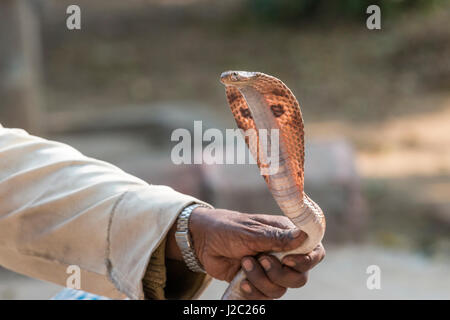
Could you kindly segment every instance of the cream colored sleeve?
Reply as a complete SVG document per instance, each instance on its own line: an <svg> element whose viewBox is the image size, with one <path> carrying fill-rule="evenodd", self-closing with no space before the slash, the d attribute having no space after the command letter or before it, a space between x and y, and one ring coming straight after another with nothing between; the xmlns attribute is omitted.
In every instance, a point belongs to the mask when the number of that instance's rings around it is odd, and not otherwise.
<svg viewBox="0 0 450 320"><path fill-rule="evenodd" d="M69 266L78 266L81 271L81 289L90 292L113 298L144 299L143 281L149 289L148 298L164 298L162 290L170 278L165 279L166 269L164 258L165 236L183 208L193 202L202 202L194 198L177 192L166 186L150 185L108 163L87 157L69 146L29 135L24 130L0 128L0 265L23 274L65 286L70 275L67 270ZM193 284L172 295L173 298L191 298L196 296L209 280L205 275L192 274L183 266L184 270Z"/></svg>

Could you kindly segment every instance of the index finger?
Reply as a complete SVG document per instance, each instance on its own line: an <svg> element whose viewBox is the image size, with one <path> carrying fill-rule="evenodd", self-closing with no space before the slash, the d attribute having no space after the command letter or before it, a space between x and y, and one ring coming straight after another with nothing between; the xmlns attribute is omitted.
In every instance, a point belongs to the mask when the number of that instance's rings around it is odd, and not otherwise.
<svg viewBox="0 0 450 320"><path fill-rule="evenodd" d="M291 229L296 228L295 224L288 218L285 216L276 215L258 214L253 214L249 215L250 220L251 219L267 225L273 226L282 229Z"/></svg>

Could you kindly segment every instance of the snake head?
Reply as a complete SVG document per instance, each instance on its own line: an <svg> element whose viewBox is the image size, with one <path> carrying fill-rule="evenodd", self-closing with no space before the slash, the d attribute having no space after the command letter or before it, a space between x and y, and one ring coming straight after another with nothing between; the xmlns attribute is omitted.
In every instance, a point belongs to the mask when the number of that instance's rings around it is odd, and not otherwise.
<svg viewBox="0 0 450 320"><path fill-rule="evenodd" d="M226 71L221 74L220 79L220 80L224 85L229 86L234 86L238 87L240 86L247 85L257 78L259 78L258 77L260 73L256 72L240 71Z"/></svg>

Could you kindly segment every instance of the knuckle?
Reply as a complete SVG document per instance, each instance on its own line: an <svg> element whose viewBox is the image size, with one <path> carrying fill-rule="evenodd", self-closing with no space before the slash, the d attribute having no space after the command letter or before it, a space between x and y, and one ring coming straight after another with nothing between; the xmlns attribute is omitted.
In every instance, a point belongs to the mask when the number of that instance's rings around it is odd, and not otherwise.
<svg viewBox="0 0 450 320"><path fill-rule="evenodd" d="M298 264L300 272L301 271L305 271L309 270L312 266L314 262L312 256L308 254L309 255L305 255L301 261L301 262L302 263Z"/></svg>
<svg viewBox="0 0 450 320"><path fill-rule="evenodd" d="M287 233L280 229L276 228L271 228L271 229L267 231L269 237L273 239L274 239L281 250L285 249L286 247L289 243L289 238L287 234Z"/></svg>
<svg viewBox="0 0 450 320"><path fill-rule="evenodd" d="M312 266L313 262L313 260L314 260L312 256L308 254L308 255L305 256L305 261L304 263L306 267L308 267Z"/></svg>

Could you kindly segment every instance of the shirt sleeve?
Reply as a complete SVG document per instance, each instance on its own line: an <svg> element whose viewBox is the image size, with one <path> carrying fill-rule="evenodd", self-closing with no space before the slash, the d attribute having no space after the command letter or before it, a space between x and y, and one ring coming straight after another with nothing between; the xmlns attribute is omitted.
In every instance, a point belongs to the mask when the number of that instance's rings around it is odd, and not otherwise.
<svg viewBox="0 0 450 320"><path fill-rule="evenodd" d="M144 291L146 299L195 299L202 293L212 278L203 273L195 273L189 270L184 262L172 260L165 260L165 245L166 241L163 242L153 253L143 280Z"/></svg>
<svg viewBox="0 0 450 320"><path fill-rule="evenodd" d="M182 209L190 204L203 202L190 196L179 193L166 186L150 185L108 163L87 157L69 146L30 135L23 130L0 127L0 265L26 275L66 286L75 275L72 270L79 270L79 289L112 298L142 299L146 298L192 298L197 296L210 280L208 276L192 273L183 264L177 272L165 262L165 237ZM185 281L169 290L172 274L183 274Z"/></svg>

